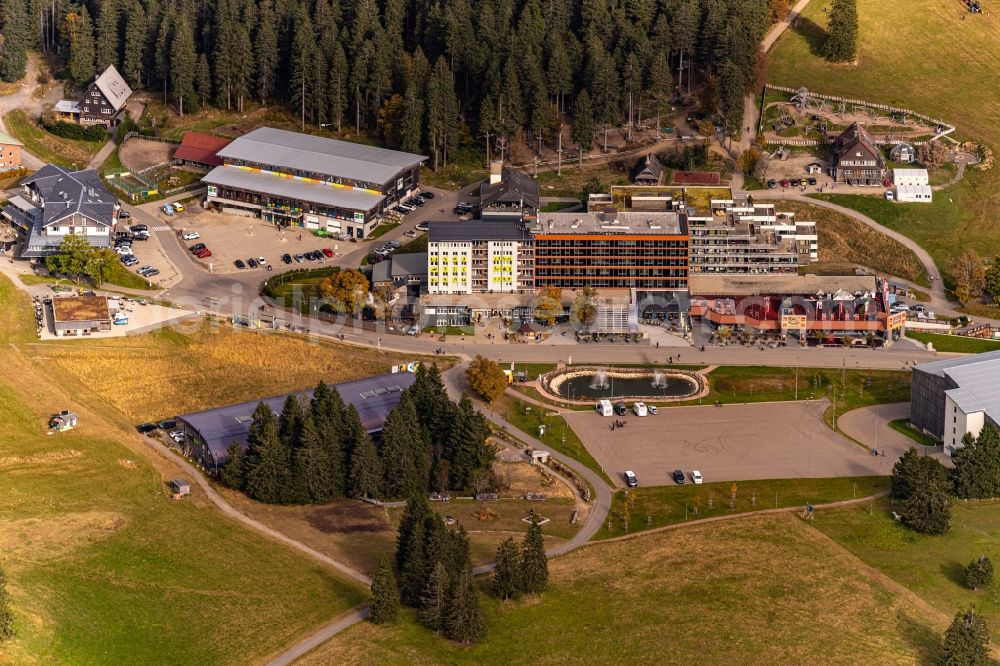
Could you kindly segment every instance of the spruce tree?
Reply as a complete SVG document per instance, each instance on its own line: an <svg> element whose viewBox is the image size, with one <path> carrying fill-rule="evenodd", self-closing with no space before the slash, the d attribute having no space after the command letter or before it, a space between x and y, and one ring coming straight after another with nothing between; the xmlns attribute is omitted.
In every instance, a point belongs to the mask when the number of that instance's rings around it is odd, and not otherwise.
<svg viewBox="0 0 1000 666"><path fill-rule="evenodd" d="M331 497L339 497L345 495L347 470L345 458L345 407L342 397L336 389L320 382L313 394L309 408L314 420L321 445L325 453L330 484Z"/></svg>
<svg viewBox="0 0 1000 666"><path fill-rule="evenodd" d="M145 56L149 35L147 15L140 2L134 0L127 9L124 36L124 50L122 75L132 86L137 87L146 79L146 67Z"/></svg>
<svg viewBox="0 0 1000 666"><path fill-rule="evenodd" d="M990 663L989 654L989 633L985 623L975 612L974 607L966 611L958 613L945 633L941 658L940 662L941 666L985 666Z"/></svg>
<svg viewBox="0 0 1000 666"><path fill-rule="evenodd" d="M994 573L994 569L990 558L985 555L982 555L971 562L966 568L964 572L964 581L966 586L973 590L977 590L989 586L992 582Z"/></svg>
<svg viewBox="0 0 1000 666"><path fill-rule="evenodd" d="M374 498L383 495L381 487L382 479L381 463L379 459L373 442L367 433L362 433L361 439L355 446L351 458L351 469L348 481L348 493L351 497L360 498Z"/></svg>
<svg viewBox="0 0 1000 666"><path fill-rule="evenodd" d="M415 85L411 83L406 92L401 131L401 150L416 153L420 151L422 146L423 115L423 100L418 97Z"/></svg>
<svg viewBox="0 0 1000 666"><path fill-rule="evenodd" d="M119 14L117 0L101 0L97 17L95 50L97 70L102 71L110 65L119 66L119 50L120 44L119 40L118 23Z"/></svg>
<svg viewBox="0 0 1000 666"><path fill-rule="evenodd" d="M951 503L949 497L938 485L926 485L916 489L910 497L904 502L901 512L902 522L912 529L920 533L932 535L938 535L946 533L950 529L951 509Z"/></svg>
<svg viewBox="0 0 1000 666"><path fill-rule="evenodd" d="M383 554L371 585L372 600L368 619L375 624L382 624L395 622L397 615L399 603L399 599L395 576L387 556Z"/></svg>
<svg viewBox="0 0 1000 666"><path fill-rule="evenodd" d="M2 566L0 566L0 642L12 638L15 634L15 630L13 614L10 601L9 594L6 588L6 573Z"/></svg>
<svg viewBox="0 0 1000 666"><path fill-rule="evenodd" d="M70 76L75 83L82 86L90 82L95 77L95 54L94 31L90 13L85 6L80 6L78 10L74 10L72 23L73 27L70 37L70 55L68 68Z"/></svg>
<svg viewBox="0 0 1000 666"><path fill-rule="evenodd" d="M278 46L278 38L275 12L272 0L261 0L258 6L257 16L258 20L254 41L254 60L256 64L256 72L255 79L257 96L264 104L276 91L276 81L280 52Z"/></svg>
<svg viewBox="0 0 1000 666"><path fill-rule="evenodd" d="M471 571L465 570L453 576L453 580L448 598L445 621L445 635L450 639L463 644L469 644L481 640L485 634L485 620L476 590L473 584Z"/></svg>
<svg viewBox="0 0 1000 666"><path fill-rule="evenodd" d="M400 400L387 417L381 435L382 444L380 454L383 465L383 489L389 497L400 497L409 496L415 493L427 493L428 470L425 452L426 448L414 403L408 393L404 392Z"/></svg>
<svg viewBox="0 0 1000 666"><path fill-rule="evenodd" d="M32 41L31 37L32 33L27 2L16 0L8 0L0 4L0 28L3 39L0 49L0 79L9 82L19 81L25 75L28 57L27 53Z"/></svg>
<svg viewBox="0 0 1000 666"><path fill-rule="evenodd" d="M323 443L311 411L307 411L303 417L298 445L294 451L293 476L293 491L294 500L300 502L325 502L334 497L336 491L330 472L328 452Z"/></svg>
<svg viewBox="0 0 1000 666"><path fill-rule="evenodd" d="M184 117L184 107L185 99L189 100L195 97L195 81L197 66L197 61L192 30L185 16L181 14L176 24L171 48L170 75L173 97L177 102L180 116Z"/></svg>
<svg viewBox="0 0 1000 666"><path fill-rule="evenodd" d="M422 624L436 633L441 633L444 628L447 610L448 592L449 585L447 572L442 562L438 561L434 566L420 597L418 617Z"/></svg>
<svg viewBox="0 0 1000 666"><path fill-rule="evenodd" d="M545 551L541 528L536 517L532 513L532 522L525 536L522 549L521 576L521 588L524 593L535 594L542 592L548 583L548 575L547 556Z"/></svg>
<svg viewBox="0 0 1000 666"><path fill-rule="evenodd" d="M327 116L331 124L335 125L337 132L341 131L344 118L347 109L348 97L349 67L345 51L338 39L333 50L328 71L328 78L326 89L328 110Z"/></svg>
<svg viewBox="0 0 1000 666"><path fill-rule="evenodd" d="M241 445L234 440L229 446L227 450L227 460L221 471L220 477L223 483L227 486L234 489L241 490L245 489L246 479L246 455Z"/></svg>
<svg viewBox="0 0 1000 666"><path fill-rule="evenodd" d="M496 554L496 561L491 584L492 593L503 600L517 598L520 594L522 584L520 579L521 561L521 554L518 546L511 537L499 544Z"/></svg>
<svg viewBox="0 0 1000 666"><path fill-rule="evenodd" d="M823 55L829 60L836 62L846 62L855 60L857 49L858 23L858 14L855 0L833 0L830 10L826 39L823 45Z"/></svg>
<svg viewBox="0 0 1000 666"><path fill-rule="evenodd" d="M210 104L212 97L212 76L206 53L199 54L196 72L195 85L196 98L199 106Z"/></svg>
<svg viewBox="0 0 1000 666"><path fill-rule="evenodd" d="M574 108L574 117L571 135L573 142L577 145L581 164L583 153L590 151L593 146L594 118L590 97L585 88L578 94Z"/></svg>
<svg viewBox="0 0 1000 666"><path fill-rule="evenodd" d="M424 533L423 527L426 519L431 515L431 509L426 498L419 496L414 496L408 499L401 516L397 531L396 569L402 571L406 565L406 561L416 542L420 542L422 549L423 545Z"/></svg>
<svg viewBox="0 0 1000 666"><path fill-rule="evenodd" d="M1000 497L1000 432L991 424L985 424L976 438L968 432L962 439L963 446L957 449L953 456L954 466L952 473L955 494L962 499L988 499Z"/></svg>
<svg viewBox="0 0 1000 666"><path fill-rule="evenodd" d="M288 449L280 439L275 418L270 408L263 402L257 406L253 416L254 420L248 432L248 453L246 467L246 494L252 498L265 503L282 503L287 496L287 490L291 481L290 458Z"/></svg>
<svg viewBox="0 0 1000 666"><path fill-rule="evenodd" d="M291 449L295 447L301 433L303 414L303 409L301 401L297 395L293 394L288 396L283 404L282 410L278 418L278 433L279 437L285 445Z"/></svg>

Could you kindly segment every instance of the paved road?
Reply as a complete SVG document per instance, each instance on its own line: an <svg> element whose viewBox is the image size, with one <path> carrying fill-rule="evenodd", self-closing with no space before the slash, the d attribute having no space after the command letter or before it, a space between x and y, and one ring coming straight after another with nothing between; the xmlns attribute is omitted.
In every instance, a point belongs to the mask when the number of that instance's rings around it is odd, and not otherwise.
<svg viewBox="0 0 1000 666"><path fill-rule="evenodd" d="M951 459L943 453L943 447L918 447L914 441L890 427L889 422L894 420L908 418L910 414L910 403L896 403L890 404L859 408L838 416L838 425L845 434L871 448L887 451L887 459L894 462L909 448L916 446L921 453L936 458L944 464L951 466Z"/></svg>

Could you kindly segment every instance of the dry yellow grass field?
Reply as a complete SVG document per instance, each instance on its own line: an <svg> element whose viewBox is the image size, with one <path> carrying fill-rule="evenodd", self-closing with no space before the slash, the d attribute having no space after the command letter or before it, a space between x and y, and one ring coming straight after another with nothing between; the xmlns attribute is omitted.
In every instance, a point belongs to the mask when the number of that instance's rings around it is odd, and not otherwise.
<svg viewBox="0 0 1000 666"><path fill-rule="evenodd" d="M860 571L855 559L797 518L787 514L727 521L619 542L594 545L550 561L550 589L539 598L503 603L484 597L489 633L480 645L464 648L445 641L418 626L412 613L407 611L396 625L383 626L363 624L352 627L298 662L298 666L338 663L478 664L523 663L545 664L668 663L749 664L916 664L932 656L940 627L924 619L920 609L896 597L879 582Z"/></svg>
<svg viewBox="0 0 1000 666"><path fill-rule="evenodd" d="M255 399L314 386L321 380L332 383L389 371L391 364L414 358L345 345L318 342L288 334L239 331L225 326L216 327L206 323L198 325L187 332L165 329L145 335L120 339L87 340L68 343L39 343L31 345L32 355L46 362L135 421L158 419L236 402Z"/></svg>

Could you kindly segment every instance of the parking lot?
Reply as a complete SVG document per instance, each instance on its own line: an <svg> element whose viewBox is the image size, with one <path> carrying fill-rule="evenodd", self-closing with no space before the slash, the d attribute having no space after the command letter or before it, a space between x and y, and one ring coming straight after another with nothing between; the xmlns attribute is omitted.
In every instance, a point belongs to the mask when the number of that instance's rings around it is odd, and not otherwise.
<svg viewBox="0 0 1000 666"><path fill-rule="evenodd" d="M181 279L181 275L169 260L153 228L151 232L147 240L133 239L130 246L132 255L136 261L131 266L126 266L126 270L135 273L137 269L149 266L157 269L159 273L146 279L149 282L164 288L169 287ZM133 219L125 221L131 223Z"/></svg>
<svg viewBox="0 0 1000 666"><path fill-rule="evenodd" d="M611 479L618 485L624 485L622 474L627 469L635 471L640 486L672 484L671 474L674 469L684 469L690 484L690 471L699 469L706 482L785 478L863 476L889 474L897 456L877 457L832 431L822 420L827 401L803 401L796 403L765 403L738 405L659 408L659 414L640 418L630 412L624 417L602 417L593 411L565 413L567 420ZM614 419L625 419L626 427L609 430Z"/></svg>

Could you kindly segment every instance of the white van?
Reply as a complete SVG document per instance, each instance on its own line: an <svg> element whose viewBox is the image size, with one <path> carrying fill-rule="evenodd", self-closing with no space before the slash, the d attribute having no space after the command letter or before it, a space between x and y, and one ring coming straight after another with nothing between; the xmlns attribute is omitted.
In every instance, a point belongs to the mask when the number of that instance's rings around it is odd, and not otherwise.
<svg viewBox="0 0 1000 666"><path fill-rule="evenodd" d="M643 417L647 416L647 406L642 402L635 402L633 405L633 411L637 417Z"/></svg>
<svg viewBox="0 0 1000 666"><path fill-rule="evenodd" d="M613 413L613 409L611 401L607 399L601 399L596 404L596 410L600 415L605 417L612 416Z"/></svg>

